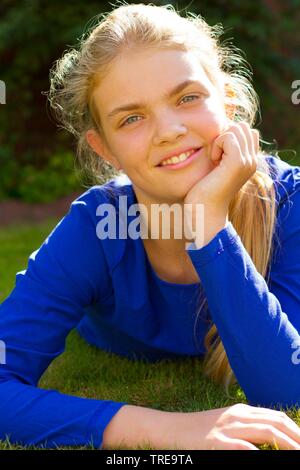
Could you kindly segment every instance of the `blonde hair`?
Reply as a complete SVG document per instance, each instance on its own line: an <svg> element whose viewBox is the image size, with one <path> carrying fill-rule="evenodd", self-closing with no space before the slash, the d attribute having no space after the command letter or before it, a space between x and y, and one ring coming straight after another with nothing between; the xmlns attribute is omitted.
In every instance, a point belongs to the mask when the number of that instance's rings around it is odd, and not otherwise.
<svg viewBox="0 0 300 470"><path fill-rule="evenodd" d="M130 49L149 48L174 48L195 53L212 83L221 90L227 87L233 92L224 95L225 105L235 112L234 121L246 121L253 127L259 107L258 97L251 83L251 75L247 67L247 62L232 44L222 44L219 39L223 31L222 25L209 26L201 16L188 12L184 19L171 5L157 6L150 4L125 4L104 15L100 15L86 37L82 36L79 49L74 48L64 53L63 57L56 62L50 72L50 87L48 98L55 117L62 123L62 127L74 134L78 140L76 157L79 171L90 177L90 184L101 183L123 172L116 170L93 151L86 141L85 134L87 130L93 128L102 134L101 120L92 100L92 91L119 56ZM263 277L267 276L268 265L270 261L276 216L275 191L264 152L259 151L257 169L255 173L234 197L229 208L229 218L258 271ZM215 325L211 325L205 339L206 352L204 364L204 372L218 383L223 383L226 387L235 380L223 345ZM199 313L208 307L205 298L199 309Z"/></svg>

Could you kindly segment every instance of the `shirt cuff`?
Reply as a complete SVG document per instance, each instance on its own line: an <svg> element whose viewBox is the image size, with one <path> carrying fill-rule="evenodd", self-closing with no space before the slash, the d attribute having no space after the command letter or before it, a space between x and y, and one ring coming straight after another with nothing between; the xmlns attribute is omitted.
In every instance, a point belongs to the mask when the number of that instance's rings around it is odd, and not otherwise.
<svg viewBox="0 0 300 470"><path fill-rule="evenodd" d="M116 402L108 400L100 400L100 404L98 408L92 418L91 422L88 427L86 439L86 442L92 445L97 449L102 449L103 443L103 437L104 431L106 427L114 416L119 410L123 405L127 405L130 403L124 402Z"/></svg>
<svg viewBox="0 0 300 470"><path fill-rule="evenodd" d="M228 222L226 226L222 230L218 232L212 240L206 245L200 248L197 248L194 242L187 246L186 250L190 257L193 263L198 266L202 266L208 263L218 256L222 254L225 250L226 246L233 244L237 242L239 238L239 236L231 222Z"/></svg>

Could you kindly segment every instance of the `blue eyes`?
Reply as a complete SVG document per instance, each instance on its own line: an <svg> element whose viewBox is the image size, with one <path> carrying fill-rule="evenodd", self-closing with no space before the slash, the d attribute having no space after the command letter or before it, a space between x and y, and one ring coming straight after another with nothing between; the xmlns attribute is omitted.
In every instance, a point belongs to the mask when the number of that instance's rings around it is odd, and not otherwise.
<svg viewBox="0 0 300 470"><path fill-rule="evenodd" d="M129 116L121 125L121 127L125 125L130 124L138 121L130 121L131 119L139 117L140 116L132 115L134 116ZM199 99L199 96L197 95L185 95L187 96L183 97L181 101L185 100L187 98L194 98ZM193 101L195 100L190 100ZM189 102L188 100L187 102Z"/></svg>
<svg viewBox="0 0 300 470"><path fill-rule="evenodd" d="M197 98L198 100L199 96L197 95L185 95L187 96L183 97L181 101L182 101L186 98Z"/></svg>
<svg viewBox="0 0 300 470"><path fill-rule="evenodd" d="M125 120L124 123L121 124L121 126L126 125L124 124L129 124L132 123L128 121L133 118L137 117L139 116L131 116ZM134 120L133 122L135 122Z"/></svg>

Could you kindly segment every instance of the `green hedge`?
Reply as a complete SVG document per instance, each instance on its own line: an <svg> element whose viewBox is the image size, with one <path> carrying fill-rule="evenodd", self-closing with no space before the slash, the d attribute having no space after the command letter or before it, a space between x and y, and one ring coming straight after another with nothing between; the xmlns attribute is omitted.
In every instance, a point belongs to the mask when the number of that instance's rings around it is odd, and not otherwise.
<svg viewBox="0 0 300 470"><path fill-rule="evenodd" d="M75 150L75 141L65 131L59 130L49 114L45 96L41 92L49 89L49 69L67 47L76 45L77 40L89 26L91 18L104 11L110 11L112 7L109 2L89 1L63 2L56 0L28 0L24 2L1 0L0 11L0 79L6 82L6 104L0 106L0 199L11 197L32 201L52 200L79 188L79 182L73 171L73 161ZM209 24L222 23L226 31L224 39L230 40L244 51L253 69L254 84L261 100L262 120L257 126L262 131L264 139L271 142L276 139L279 149L294 149L299 152L297 157L292 153L284 152L279 156L295 164L299 163L300 144L299 133L299 108L291 103L291 83L300 77L299 51L300 46L299 24L300 0L259 0L255 2L235 0L204 0L200 2L178 2L164 1L151 2L159 5L171 3L184 13L184 9L202 14Z"/></svg>

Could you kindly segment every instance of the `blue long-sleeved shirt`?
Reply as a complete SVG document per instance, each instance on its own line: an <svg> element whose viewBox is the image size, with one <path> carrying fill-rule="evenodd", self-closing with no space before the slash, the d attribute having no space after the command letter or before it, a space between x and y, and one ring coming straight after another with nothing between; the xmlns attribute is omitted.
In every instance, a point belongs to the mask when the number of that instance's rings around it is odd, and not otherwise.
<svg viewBox="0 0 300 470"><path fill-rule="evenodd" d="M200 250L190 243L186 249L201 280L193 284L176 284L160 279L149 262L141 238L118 236L120 227L123 231L137 215L129 216L125 210L137 202L131 182L126 176L113 179L101 186L93 186L73 201L67 214L60 221L39 248L30 255L27 269L16 273L16 285L0 306L0 345L5 345L5 358L2 350L0 365L0 439L10 438L11 442L48 447L91 444L101 449L104 429L115 414L126 402L81 398L38 388L38 381L53 359L64 351L66 337L74 327L89 343L103 349L135 359L154 361L164 358L174 359L185 356L202 356L205 351L203 340L212 320L216 325L234 373L250 404L266 406L291 406L300 404L300 167L292 166L272 156L267 156L275 183L277 204L277 225L269 279L265 280L257 271L231 222ZM108 214L103 209L106 202L116 209L116 239L100 237L102 224ZM199 295L207 297L209 312L200 316L194 331ZM123 196L124 206L119 205L117 196Z"/></svg>

